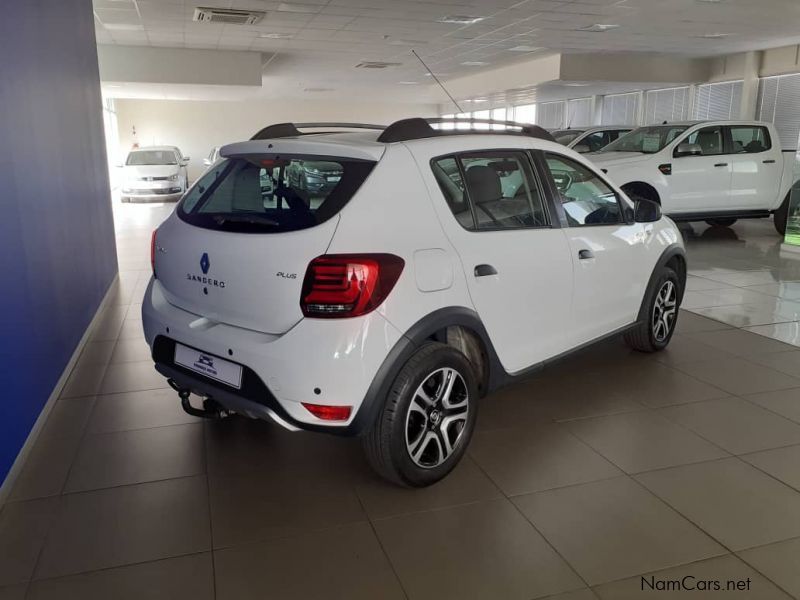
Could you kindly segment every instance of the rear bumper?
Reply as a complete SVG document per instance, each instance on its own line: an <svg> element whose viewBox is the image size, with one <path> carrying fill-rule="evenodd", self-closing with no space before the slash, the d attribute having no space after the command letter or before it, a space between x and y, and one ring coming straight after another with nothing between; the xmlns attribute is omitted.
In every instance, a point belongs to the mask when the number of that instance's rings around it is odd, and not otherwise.
<svg viewBox="0 0 800 600"><path fill-rule="evenodd" d="M282 336L271 335L216 322L185 311L167 302L157 281L152 279L143 300L142 313L145 335L158 371L199 394L213 397L226 408L258 418L278 418L297 428L352 434L360 434L366 417L360 411L366 399L371 399L370 389L387 357L403 336L377 311L356 319L303 319ZM239 390L174 364L174 342L202 351L244 366L243 384ZM326 405L348 405L354 407L347 423L320 420L302 406L302 402Z"/></svg>

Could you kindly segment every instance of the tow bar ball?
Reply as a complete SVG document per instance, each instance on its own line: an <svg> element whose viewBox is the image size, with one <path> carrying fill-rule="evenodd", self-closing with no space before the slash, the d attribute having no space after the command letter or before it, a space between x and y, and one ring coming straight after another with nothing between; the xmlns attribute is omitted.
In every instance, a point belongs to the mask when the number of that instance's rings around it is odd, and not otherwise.
<svg viewBox="0 0 800 600"><path fill-rule="evenodd" d="M172 379L168 379L168 383L178 394L181 400L181 405L184 411L189 414L196 417L213 419L224 418L231 415L230 411L226 410L217 402L213 398L208 397L203 400L203 409L193 407L189 400L191 393L190 389L182 387Z"/></svg>

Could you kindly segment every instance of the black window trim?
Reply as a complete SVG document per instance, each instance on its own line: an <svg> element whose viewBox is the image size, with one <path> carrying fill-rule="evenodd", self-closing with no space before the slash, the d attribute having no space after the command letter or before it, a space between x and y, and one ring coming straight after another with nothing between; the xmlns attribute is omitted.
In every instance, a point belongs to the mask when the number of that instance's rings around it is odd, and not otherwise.
<svg viewBox="0 0 800 600"><path fill-rule="evenodd" d="M448 211L456 223L467 232L474 233L497 232L529 230L533 231L562 228L560 219L554 219L552 199L533 161L528 148L481 148L448 153L443 155L432 157L429 162L432 171L434 163L444 159L451 158L455 160L457 166L464 185L464 194L469 205L473 220L473 228L469 229L460 223L448 206ZM469 156L480 153L503 153L511 152L523 155L527 160L528 167L531 175L535 181L532 182L537 190L542 201L542 205L548 224L540 226L494 227L478 228L477 214L466 184L466 175L460 158L465 155ZM444 193L436 180L436 187L444 200Z"/></svg>
<svg viewBox="0 0 800 600"><path fill-rule="evenodd" d="M580 229L588 227L617 227L623 225L630 225L634 223L634 210L616 190L604 176L593 167L581 163L573 158L552 150L536 150L532 152L537 169L545 176L549 189L550 202L555 206L562 228L567 229ZM548 154L564 158L581 165L588 169L612 191L620 209L620 221L616 223L599 223L570 225L566 213L560 201L560 195L546 160Z"/></svg>

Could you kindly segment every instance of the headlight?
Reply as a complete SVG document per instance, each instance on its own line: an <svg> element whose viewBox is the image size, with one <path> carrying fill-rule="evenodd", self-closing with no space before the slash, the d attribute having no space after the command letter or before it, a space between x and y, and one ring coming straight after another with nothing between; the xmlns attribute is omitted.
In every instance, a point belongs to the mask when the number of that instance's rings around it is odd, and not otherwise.
<svg viewBox="0 0 800 600"><path fill-rule="evenodd" d="M179 179L179 175L178 174L174 174L169 177L170 182L171 181L176 181Z"/></svg>

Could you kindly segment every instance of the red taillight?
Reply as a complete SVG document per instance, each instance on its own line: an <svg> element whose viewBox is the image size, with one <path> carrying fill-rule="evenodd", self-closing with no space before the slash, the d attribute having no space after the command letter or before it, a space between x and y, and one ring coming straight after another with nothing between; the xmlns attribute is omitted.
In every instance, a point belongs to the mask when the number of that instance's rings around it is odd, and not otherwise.
<svg viewBox="0 0 800 600"><path fill-rule="evenodd" d="M334 421L346 421L349 417L352 410L352 406L339 406L319 405L307 403L302 403L303 406L316 417L323 420Z"/></svg>
<svg viewBox="0 0 800 600"><path fill-rule="evenodd" d="M155 265L156 243L157 229L152 231L150 250L151 268L155 278Z"/></svg>
<svg viewBox="0 0 800 600"><path fill-rule="evenodd" d="M353 317L368 313L376 308L385 300L397 281L404 267L404 260L391 254L353 254L351 255L323 255L312 260L306 272L302 290L301 307L304 315L308 317L330 318Z"/></svg>

